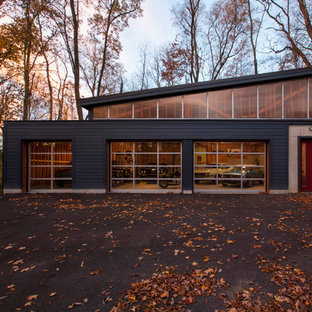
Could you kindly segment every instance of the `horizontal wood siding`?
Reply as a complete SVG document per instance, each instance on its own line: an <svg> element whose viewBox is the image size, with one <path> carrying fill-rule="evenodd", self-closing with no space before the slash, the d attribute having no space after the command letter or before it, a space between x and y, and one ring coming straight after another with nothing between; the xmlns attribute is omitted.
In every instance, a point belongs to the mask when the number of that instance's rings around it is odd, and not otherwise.
<svg viewBox="0 0 312 312"><path fill-rule="evenodd" d="M106 189L107 179L106 157L107 159L106 143L112 140L185 140L185 144L191 146L193 140L240 140L253 141L257 140L270 142L270 189L288 189L288 124L308 124L309 121L279 121L241 120L158 120L105 120L101 121L43 121L5 122L5 162L4 187L13 189L22 188L22 140L32 141L41 140L71 140L73 144L73 188L82 189ZM183 165L188 167L183 169L184 186L189 189L192 184L192 155L188 153L183 156Z"/></svg>

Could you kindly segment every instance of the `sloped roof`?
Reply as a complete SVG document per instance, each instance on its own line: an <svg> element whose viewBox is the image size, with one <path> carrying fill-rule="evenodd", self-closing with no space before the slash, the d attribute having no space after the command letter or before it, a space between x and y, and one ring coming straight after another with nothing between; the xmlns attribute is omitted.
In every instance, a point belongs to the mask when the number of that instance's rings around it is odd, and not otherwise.
<svg viewBox="0 0 312 312"><path fill-rule="evenodd" d="M107 95L80 99L80 105L85 108L90 108L94 106L101 106L131 102L171 96L175 96L193 93L205 92L223 89L229 89L235 87L240 87L257 84L275 82L292 79L308 77L312 76L312 68L301 68L299 69L289 70L253 75L245 76L234 78L221 79L217 80L187 84L166 87L156 88L146 90L122 93L121 94Z"/></svg>

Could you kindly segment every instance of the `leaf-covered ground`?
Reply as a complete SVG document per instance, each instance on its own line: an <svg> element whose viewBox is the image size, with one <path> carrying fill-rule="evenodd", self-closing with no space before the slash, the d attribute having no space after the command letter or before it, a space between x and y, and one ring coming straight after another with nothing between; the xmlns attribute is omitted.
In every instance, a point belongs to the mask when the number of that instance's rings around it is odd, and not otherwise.
<svg viewBox="0 0 312 312"><path fill-rule="evenodd" d="M31 195L0 196L0 311L201 311L312 311L312 195L129 195L125 194L107 195L54 195Z"/></svg>

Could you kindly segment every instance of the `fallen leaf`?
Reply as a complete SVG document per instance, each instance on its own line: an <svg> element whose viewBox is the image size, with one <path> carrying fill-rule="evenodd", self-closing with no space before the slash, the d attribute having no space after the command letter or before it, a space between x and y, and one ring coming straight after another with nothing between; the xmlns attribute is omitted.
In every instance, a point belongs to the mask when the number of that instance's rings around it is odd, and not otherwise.
<svg viewBox="0 0 312 312"><path fill-rule="evenodd" d="M35 295L31 295L27 297L28 302L29 301L33 300L37 300L38 296L36 293Z"/></svg>

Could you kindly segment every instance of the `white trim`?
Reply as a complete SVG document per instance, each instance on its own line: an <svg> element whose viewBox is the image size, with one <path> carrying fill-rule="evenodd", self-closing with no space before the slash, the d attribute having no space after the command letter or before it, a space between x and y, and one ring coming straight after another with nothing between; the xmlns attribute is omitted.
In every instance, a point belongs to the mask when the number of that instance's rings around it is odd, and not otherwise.
<svg viewBox="0 0 312 312"><path fill-rule="evenodd" d="M172 193L179 194L182 192L181 189L152 189L148 190L144 189L134 189L136 190L128 189L114 189L109 192L111 193L127 193L138 194L142 193L153 194L168 194Z"/></svg>
<svg viewBox="0 0 312 312"><path fill-rule="evenodd" d="M51 190L33 190L26 193L86 193L105 194L106 192L106 190L104 189L55 189Z"/></svg>
<svg viewBox="0 0 312 312"><path fill-rule="evenodd" d="M199 194L237 194L235 195L240 194L238 195L245 194L264 194L265 192L266 191L258 190L243 190L239 189L239 191L227 190L216 190L218 189L212 190L206 190L200 189L202 190L194 190L194 193Z"/></svg>
<svg viewBox="0 0 312 312"><path fill-rule="evenodd" d="M299 156L299 141L300 137L310 137L312 140L312 132L308 129L312 127L312 123L311 125L305 125L301 126L297 125L289 125L289 148L288 153L289 153L288 157L289 161L288 166L288 189L290 193L299 193L299 165L300 161Z"/></svg>
<svg viewBox="0 0 312 312"><path fill-rule="evenodd" d="M185 194L193 194L193 191L191 190L183 190L182 193Z"/></svg>
<svg viewBox="0 0 312 312"><path fill-rule="evenodd" d="M16 194L24 192L21 190L23 189L14 189L4 188L3 190L3 194Z"/></svg>
<svg viewBox="0 0 312 312"><path fill-rule="evenodd" d="M287 190L269 190L269 194L273 194L271 195L278 194L289 194L289 191Z"/></svg>

